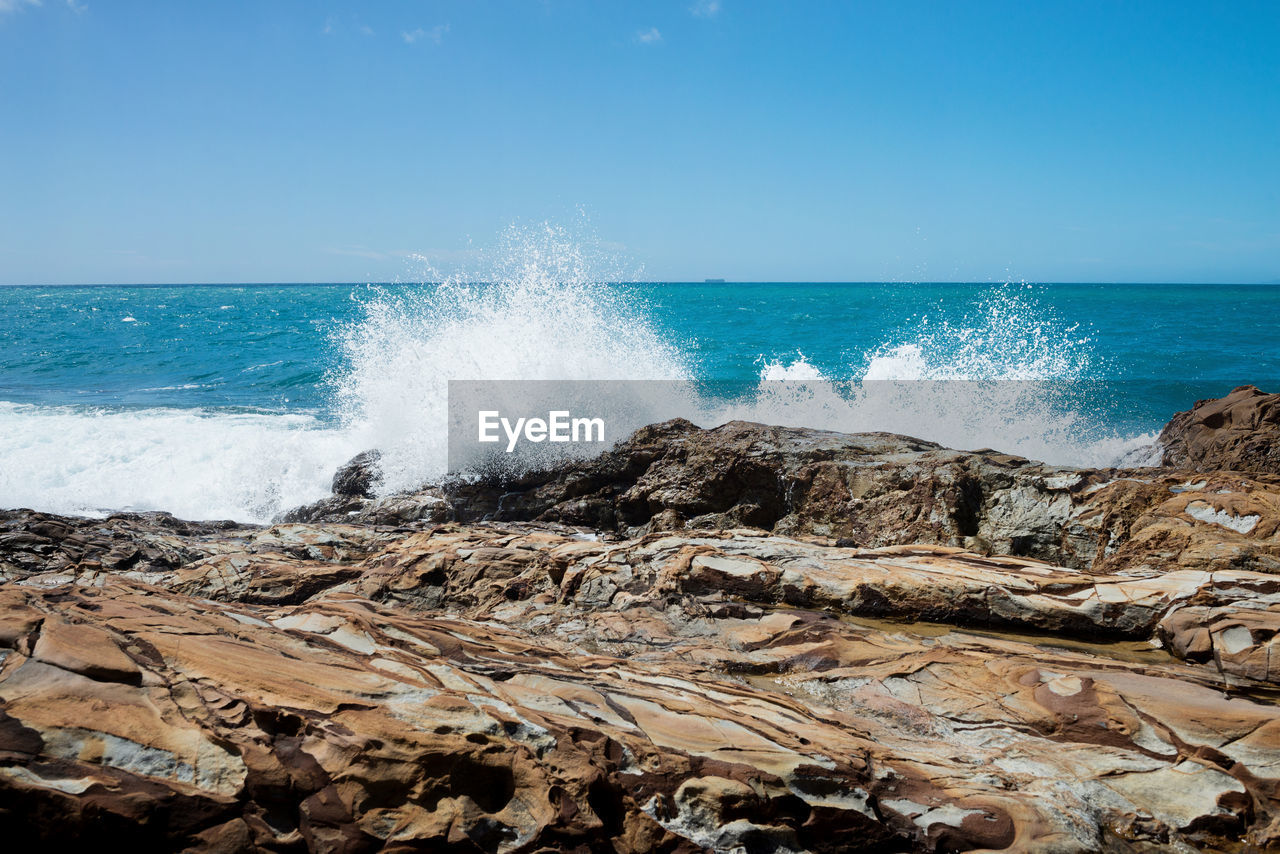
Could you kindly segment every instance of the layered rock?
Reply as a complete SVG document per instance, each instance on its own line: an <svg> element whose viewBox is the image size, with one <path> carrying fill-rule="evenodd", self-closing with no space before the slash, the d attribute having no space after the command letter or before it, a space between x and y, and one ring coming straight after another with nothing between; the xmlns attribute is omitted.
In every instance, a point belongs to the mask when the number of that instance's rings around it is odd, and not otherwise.
<svg viewBox="0 0 1280 854"><path fill-rule="evenodd" d="M281 524L267 528L230 522L186 522L164 513L118 514L102 519L86 519L19 510L0 512L0 582L20 580L35 574L58 581L71 577L75 570L98 569L144 580L163 577L172 569L195 565L197 561L216 559L232 564L249 556L274 555L282 559L300 558L331 562L342 562L362 558L394 539L394 533L384 528L340 524L312 525Z"/></svg>
<svg viewBox="0 0 1280 854"><path fill-rule="evenodd" d="M0 837L17 849L81 847L101 839L142 851L819 851L1242 852L1280 849L1280 474L1238 464L1267 458L1239 425L1267 434L1266 402L1237 390L1230 404L1199 405L1166 445L1178 468L1068 470L986 450L962 452L891 434L848 435L735 422L710 431L679 420L645 428L604 456L510 482L466 481L376 499L377 457L360 457L335 478L335 495L272 526L182 522L164 514L123 514L95 521L22 511L0 512Z"/></svg>
<svg viewBox="0 0 1280 854"><path fill-rule="evenodd" d="M349 496L369 498L373 497L377 488L383 481L381 466L381 453L376 450L361 452L337 470L332 481L332 493L337 496Z"/></svg>
<svg viewBox="0 0 1280 854"><path fill-rule="evenodd" d="M992 451L964 452L890 433L847 434L737 422L706 430L678 420L645 428L600 457L511 481L459 482L377 500L338 497L296 512L290 518L402 525L457 520L533 521L585 526L623 537L658 530L750 526L790 536L816 536L866 547L923 543L961 547L986 553L1033 557L1081 570L1111 572L1136 563L1212 570L1230 568L1280 573L1280 476L1153 469L1086 470L1055 467Z"/></svg>
<svg viewBox="0 0 1280 854"><path fill-rule="evenodd" d="M127 845L205 850L372 850L401 847L494 851L570 850L1016 850L1020 851L1211 850L1280 844L1280 720L1266 690L1277 674L1250 664L1237 630L1250 619L1250 644L1264 646L1280 585L1267 575L1183 573L1148 578L1088 576L1028 560L988 558L948 548L839 549L746 531L668 534L610 544L538 526L443 527L403 536L362 560L255 554L240 572L276 580L269 591L192 565L151 576L160 586L92 566L0 586L0 831L20 843L80 840L90 826ZM1211 661L1179 662L1145 642L1080 640L1098 635L1167 636L1190 651L1207 631ZM1038 629L1035 635L961 632L936 623L885 623L885 616ZM273 590L293 576L302 595L335 566L348 571L292 605Z"/></svg>
<svg viewBox="0 0 1280 854"><path fill-rule="evenodd" d="M1224 398L1198 401L1191 410L1177 413L1163 430L1159 439L1163 452L1162 463L1167 466L1203 470L1218 470L1280 474L1280 394L1267 394L1250 384L1236 388Z"/></svg>

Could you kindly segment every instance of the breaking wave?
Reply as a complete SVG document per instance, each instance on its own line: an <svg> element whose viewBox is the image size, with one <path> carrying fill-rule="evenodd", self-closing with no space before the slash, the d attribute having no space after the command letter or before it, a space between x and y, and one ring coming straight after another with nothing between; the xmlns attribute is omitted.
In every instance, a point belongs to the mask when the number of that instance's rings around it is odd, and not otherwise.
<svg viewBox="0 0 1280 854"><path fill-rule="evenodd" d="M240 521L266 521L284 509L312 501L326 494L336 465L359 450L348 433L325 428L313 415L238 413L167 408L115 410L0 403L0 505L79 515L100 516L110 512L164 510L186 519L234 519Z"/></svg>
<svg viewBox="0 0 1280 854"><path fill-rule="evenodd" d="M367 303L362 319L340 333L345 365L335 378L348 429L383 452L387 491L411 488L446 471L448 380L682 380L688 386L617 382L592 412L637 426L679 416L710 427L735 419L854 432L872 430L904 433L958 448L991 448L1063 465L1144 464L1154 435L1124 435L1111 428L1070 386L1088 377L1093 366L1089 337L1075 325L1062 323L1036 301L1033 290L1019 284L997 289L961 320L933 322L923 315L897 332L899 337L872 343L845 377L827 376L800 354L790 361L763 361L757 383L745 393L719 393L679 342L664 337L636 306L603 282L614 280L561 229L546 227L531 231L512 230L487 274L453 278L429 291L385 294Z"/></svg>
<svg viewBox="0 0 1280 854"><path fill-rule="evenodd" d="M365 303L361 320L337 333L344 359L334 378L345 426L367 446L381 450L386 491L410 489L446 471L448 381L455 380L688 380L694 378L677 346L666 340L615 290L602 284L601 263L560 228L545 226L530 230L510 229L484 273L453 276L434 288L383 293ZM674 416L683 408L653 401L652 421ZM613 400L610 409L645 402Z"/></svg>
<svg viewBox="0 0 1280 854"><path fill-rule="evenodd" d="M619 415L636 426L681 415L705 427L736 419L837 430L898 432L960 448L992 448L1058 464L1091 466L1147 463L1153 435L1119 431L1071 385L1098 373L1087 331L1060 321L1021 284L997 288L961 319L935 320L924 314L870 342L849 342L856 356L842 372L819 368L799 353L786 360L763 360L744 352L741 364L758 366L758 379L733 393L717 393L693 346L665 333L626 290L604 284L634 278L607 256L592 252L560 228L511 229L469 274L446 278L441 284L373 290L360 296L357 317L331 333L340 355L328 376L334 404L332 413L287 413L169 408L108 410L0 402L0 505L73 513L163 509L188 518L229 518L258 522L327 494L334 469L362 449L382 450L386 492L415 487L446 472L449 380L678 380L683 392L650 393L645 383L619 383L593 414Z"/></svg>
<svg viewBox="0 0 1280 854"><path fill-rule="evenodd" d="M848 378L829 377L800 355L791 362L766 362L761 369L758 391L745 405L710 410L715 421L735 418L848 432L881 431L910 435L960 449L990 448L1056 464L1093 467L1155 464L1154 433L1118 430L1099 406L1103 384L1093 378L1099 374L1089 337L1075 324L1065 324L1040 304L1029 286L1009 284L992 292L961 320L933 323L924 315L898 331L899 339L880 342L865 352L863 365L851 366Z"/></svg>

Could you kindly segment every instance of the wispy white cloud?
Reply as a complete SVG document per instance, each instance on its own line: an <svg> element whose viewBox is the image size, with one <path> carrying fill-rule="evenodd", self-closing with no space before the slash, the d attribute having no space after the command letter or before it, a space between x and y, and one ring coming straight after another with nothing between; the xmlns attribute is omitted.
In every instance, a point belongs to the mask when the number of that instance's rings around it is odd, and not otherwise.
<svg viewBox="0 0 1280 854"><path fill-rule="evenodd" d="M362 244L352 244L348 245L324 247L321 251L327 254L340 256L361 258L371 260L378 260L417 259L421 254L416 250L393 249L369 247ZM438 250L432 250L433 254Z"/></svg>
<svg viewBox="0 0 1280 854"><path fill-rule="evenodd" d="M375 35L374 29L366 24L357 24L355 16L345 22L332 15L327 17L321 31L323 35L345 34L353 31L370 38Z"/></svg>
<svg viewBox="0 0 1280 854"><path fill-rule="evenodd" d="M0 0L0 14L4 14L16 12L25 7L32 6L41 6L41 0Z"/></svg>
<svg viewBox="0 0 1280 854"><path fill-rule="evenodd" d="M690 6L690 11L695 17L706 18L713 18L720 12L721 8L720 0L697 0L691 8Z"/></svg>
<svg viewBox="0 0 1280 854"><path fill-rule="evenodd" d="M362 246L347 246L345 247L327 247L323 251L328 254L352 257L357 257L372 260L384 260L389 257L389 253L382 251L372 249Z"/></svg>
<svg viewBox="0 0 1280 854"><path fill-rule="evenodd" d="M449 31L449 24L439 24L429 29L417 28L411 31L402 31L401 35L406 44L413 44L420 41L427 41L438 45L442 43L444 35Z"/></svg>
<svg viewBox="0 0 1280 854"><path fill-rule="evenodd" d="M88 10L88 5L86 4L77 2L77 0L66 0L68 7L77 14L81 14Z"/></svg>
<svg viewBox="0 0 1280 854"><path fill-rule="evenodd" d="M655 26L651 28L637 32L636 37L636 41L641 44L654 44L662 42L662 36L659 30Z"/></svg>

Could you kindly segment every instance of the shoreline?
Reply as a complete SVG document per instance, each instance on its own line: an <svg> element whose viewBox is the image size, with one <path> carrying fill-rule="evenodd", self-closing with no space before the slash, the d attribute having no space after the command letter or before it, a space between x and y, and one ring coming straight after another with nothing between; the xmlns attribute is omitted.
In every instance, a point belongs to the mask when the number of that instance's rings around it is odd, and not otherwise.
<svg viewBox="0 0 1280 854"><path fill-rule="evenodd" d="M163 513L117 514L100 520L0 510L0 831L19 845L77 844L105 831L142 849L355 851L428 844L480 850L844 850L853 844L885 850L1264 850L1280 841L1280 397L1245 387L1174 417L1161 436L1165 466L1138 470L1064 469L993 451L963 452L893 434L844 434L734 422L707 431L678 420L645 427L604 455L508 483L480 482L373 499L378 457L362 454L335 477L336 494L270 525L183 521Z"/></svg>

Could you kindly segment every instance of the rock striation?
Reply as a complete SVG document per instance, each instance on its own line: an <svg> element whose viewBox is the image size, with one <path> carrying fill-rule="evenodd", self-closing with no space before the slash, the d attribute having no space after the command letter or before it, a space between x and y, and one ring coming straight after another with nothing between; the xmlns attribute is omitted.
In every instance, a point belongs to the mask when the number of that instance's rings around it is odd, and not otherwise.
<svg viewBox="0 0 1280 854"><path fill-rule="evenodd" d="M625 538L660 529L753 527L788 536L815 536L864 547L910 544L943 544L991 554L1033 557L1083 571L1109 572L1134 564L1280 572L1280 475L1157 468L1090 470L1056 467L988 450L965 452L894 434L847 434L737 422L706 430L677 419L643 429L598 458L512 481L471 481L433 486L421 492L371 500L337 496L288 515L291 520L403 525L457 521L528 521L583 526Z"/></svg>
<svg viewBox="0 0 1280 854"><path fill-rule="evenodd" d="M1190 411L1177 413L1161 433L1159 441L1163 449L1163 465L1176 467L1280 474L1280 394L1267 394L1250 384L1236 388L1224 398L1198 401Z"/></svg>
<svg viewBox="0 0 1280 854"><path fill-rule="evenodd" d="M946 547L838 548L745 530L665 533L605 543L576 532L507 523L440 527L402 535L368 556L231 552L213 555L249 555L236 572L208 571L209 558L163 571L84 568L32 574L0 587L0 828L20 844L70 843L106 829L121 843L154 849L359 851L433 847L480 851L593 850L1010 851L1215 850L1280 844L1280 720L1275 703L1279 580L1264 574L1177 571L1148 577L1087 575L1022 558L990 558Z"/></svg>
<svg viewBox="0 0 1280 854"><path fill-rule="evenodd" d="M15 850L80 848L103 839L136 851L815 852L1260 852L1280 849L1280 475L1177 461L1172 468L1068 470L989 451L957 451L888 433L852 435L734 423L710 431L676 420L643 429L604 456L512 482L455 482L400 496L372 497L377 457L363 457L335 480L335 496L269 526L186 522L161 513L79 519L21 510L0 512L0 836Z"/></svg>

